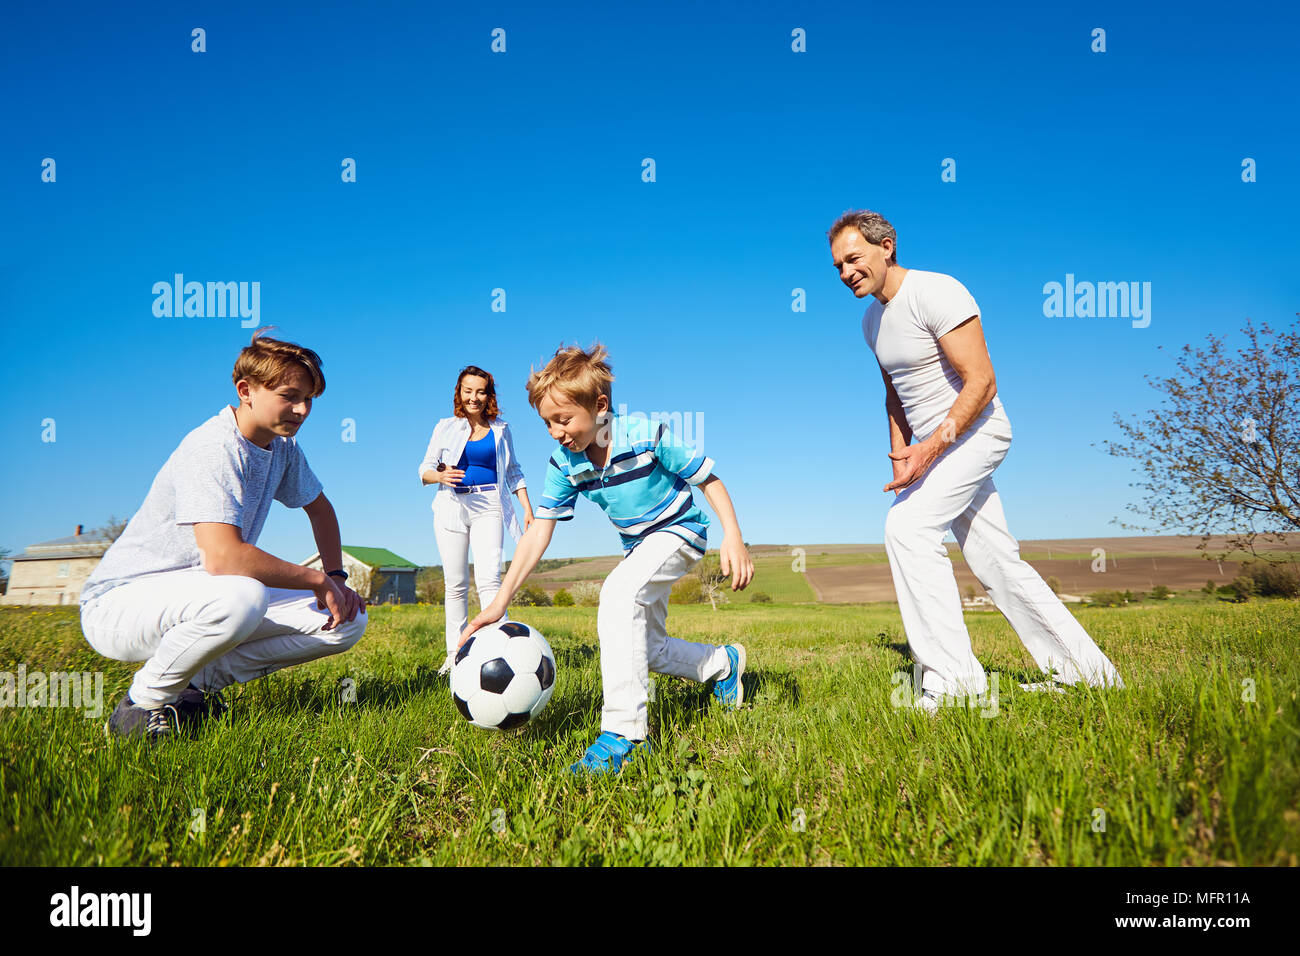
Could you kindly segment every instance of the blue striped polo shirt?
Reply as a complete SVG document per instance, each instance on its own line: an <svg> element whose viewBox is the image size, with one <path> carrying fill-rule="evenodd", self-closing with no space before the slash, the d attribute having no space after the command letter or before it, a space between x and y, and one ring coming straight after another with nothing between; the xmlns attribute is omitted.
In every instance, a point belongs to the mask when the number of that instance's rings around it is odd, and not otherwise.
<svg viewBox="0 0 1300 956"><path fill-rule="evenodd" d="M703 554L707 545L707 516L694 502L691 486L698 485L711 475L715 462L681 440L664 423L640 416L617 416L612 420L610 452L606 467L598 470L583 452L574 452L560 445L548 462L543 494L534 516L540 519L570 520L578 494L584 495L603 509L618 531L626 554L656 530L677 534Z"/></svg>

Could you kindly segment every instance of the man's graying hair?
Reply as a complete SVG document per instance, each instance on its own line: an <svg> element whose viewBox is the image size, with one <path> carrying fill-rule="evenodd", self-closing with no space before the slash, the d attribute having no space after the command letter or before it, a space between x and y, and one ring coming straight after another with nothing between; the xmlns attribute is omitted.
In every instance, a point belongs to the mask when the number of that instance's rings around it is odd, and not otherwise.
<svg viewBox="0 0 1300 956"><path fill-rule="evenodd" d="M848 210L837 219L828 232L828 240L832 243L841 232L850 227L856 227L866 241L876 245L881 245L886 237L893 240L894 248L888 261L891 264L897 265L897 235L893 226L880 214L867 210Z"/></svg>

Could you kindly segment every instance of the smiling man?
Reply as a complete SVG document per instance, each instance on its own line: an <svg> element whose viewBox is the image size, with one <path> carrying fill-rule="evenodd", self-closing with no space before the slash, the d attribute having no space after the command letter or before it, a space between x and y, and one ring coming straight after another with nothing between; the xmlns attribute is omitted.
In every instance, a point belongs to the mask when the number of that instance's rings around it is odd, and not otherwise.
<svg viewBox="0 0 1300 956"><path fill-rule="evenodd" d="M863 335L876 357L885 386L893 479L882 489L896 494L885 523L885 543L908 644L922 676L916 706L933 713L944 696L984 695L988 681L971 648L954 573L942 539L952 531L969 566L1041 668L1057 682L1123 686L1118 671L1032 567L1020 558L1018 541L1010 534L992 475L1009 450L1013 431L1000 399L975 300L959 281L945 274L903 268L897 263L897 233L885 218L871 211L851 210L835 221L828 233L834 265L843 283L860 299L874 297L862 320Z"/></svg>
<svg viewBox="0 0 1300 956"><path fill-rule="evenodd" d="M259 330L238 357L232 374L239 400L187 434L158 473L142 505L88 579L81 595L81 628L95 651L114 660L143 663L109 720L109 729L123 735L143 735L156 743L225 709L217 692L225 686L351 648L368 623L359 596L344 583L339 529L335 513L294 438L325 386L319 357L309 349L261 335ZM326 573L278 559L255 546L273 500L306 511Z"/></svg>

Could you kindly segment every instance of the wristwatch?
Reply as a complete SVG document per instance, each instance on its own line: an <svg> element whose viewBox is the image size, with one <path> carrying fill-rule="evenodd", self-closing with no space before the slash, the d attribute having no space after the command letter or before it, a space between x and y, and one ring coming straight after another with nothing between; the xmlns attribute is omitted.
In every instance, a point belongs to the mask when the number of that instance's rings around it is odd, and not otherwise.
<svg viewBox="0 0 1300 956"><path fill-rule="evenodd" d="M326 572L328 576L336 577L341 581L345 581L349 578L347 572L341 569Z"/></svg>

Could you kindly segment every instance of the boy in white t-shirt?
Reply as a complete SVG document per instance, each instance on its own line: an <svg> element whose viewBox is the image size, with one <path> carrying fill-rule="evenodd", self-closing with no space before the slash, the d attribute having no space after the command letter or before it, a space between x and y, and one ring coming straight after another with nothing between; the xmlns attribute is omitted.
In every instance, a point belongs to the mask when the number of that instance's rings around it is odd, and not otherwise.
<svg viewBox="0 0 1300 956"><path fill-rule="evenodd" d="M309 349L263 336L260 329L238 356L232 375L239 399L238 409L228 406L187 435L158 472L143 503L86 582L81 594L81 622L88 643L107 658L143 663L109 720L109 729L121 735L144 735L154 743L225 709L217 693L223 687L352 647L368 623L362 600L345 582L337 517L294 437L325 386L319 357ZM254 546L274 499L307 512L325 572L283 561Z"/></svg>
<svg viewBox="0 0 1300 956"><path fill-rule="evenodd" d="M885 385L893 478L883 489L897 493L886 520L885 542L908 643L921 674L921 694L914 705L933 713L943 696L984 695L987 679L971 648L956 582L943 540L951 529L969 565L1041 668L1057 682L1123 686L1118 671L1032 567L1020 558L1018 542L1009 532L992 474L1008 452L1013 432L999 397L975 299L958 280L944 274L904 269L896 261L896 230L879 214L854 209L840 217L828 231L834 266L857 298L875 297L862 321L864 337L877 359Z"/></svg>

